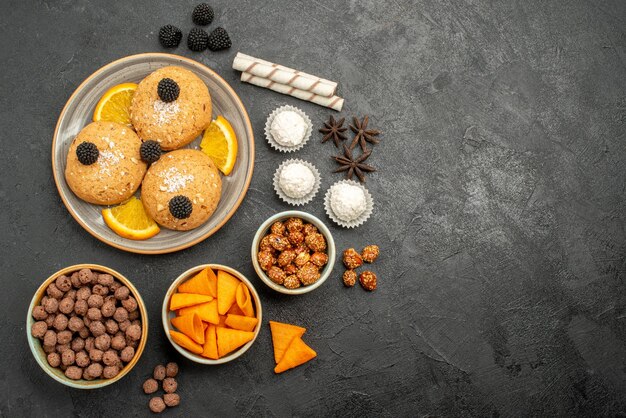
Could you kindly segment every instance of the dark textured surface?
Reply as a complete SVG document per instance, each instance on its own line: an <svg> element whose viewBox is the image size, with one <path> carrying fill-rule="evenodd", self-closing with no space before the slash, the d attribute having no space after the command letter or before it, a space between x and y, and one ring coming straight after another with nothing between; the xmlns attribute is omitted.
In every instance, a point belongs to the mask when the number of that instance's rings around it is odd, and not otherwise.
<svg viewBox="0 0 626 418"><path fill-rule="evenodd" d="M170 22L189 32L194 1L4 1L0 21L2 33L0 116L2 139L0 190L3 325L0 416L124 416L147 414L148 396L142 394L140 385L156 363L174 359L181 363L181 406L166 413L172 416L424 416L626 416L626 1L351 1L211 2L217 14L211 28L223 25L231 34L234 46L226 52L191 54L183 44L175 52L208 64L229 81L247 106L257 135L256 171L244 204L226 226L207 241L177 254L158 256L129 255L102 244L80 228L61 203L51 178L50 145L55 122L65 101L81 81L100 66L125 55L159 50L157 28ZM374 215L362 228L350 231L332 228L339 249L377 242L384 253L374 268L381 278L376 293L342 287L340 261L332 278L313 294L289 298L270 292L254 274L247 250L257 226L270 215L288 208L275 197L270 177L284 156L270 150L261 134L265 117L282 103L300 106L318 126L330 114L328 110L239 82L230 65L237 50L337 80L346 103L343 115L371 113L373 125L386 133L369 161L381 170L368 178L368 186L377 203ZM81 262L96 262L120 270L136 283L150 311L149 345L135 370L114 386L88 393L65 388L48 378L37 366L27 347L24 327L27 303L42 280L60 267ZM202 367L182 360L169 345L161 327L159 310L166 287L181 271L206 261L231 265L252 278L264 301L264 326L256 344L239 360L221 367ZM308 328L305 339L319 353L316 361L279 376L274 375L268 319L297 323ZM331 174L333 144L320 144L318 136L296 156L315 162L323 173L323 191L340 176ZM303 209L325 218L321 195Z"/></svg>

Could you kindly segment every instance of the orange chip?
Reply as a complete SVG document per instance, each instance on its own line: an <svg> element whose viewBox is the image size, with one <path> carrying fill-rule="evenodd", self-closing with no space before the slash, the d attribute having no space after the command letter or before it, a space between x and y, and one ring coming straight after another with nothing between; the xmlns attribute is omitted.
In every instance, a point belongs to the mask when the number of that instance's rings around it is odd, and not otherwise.
<svg viewBox="0 0 626 418"><path fill-rule="evenodd" d="M192 278L187 280L180 285L178 287L177 291L180 293L184 293L201 294L210 296L215 297L216 295L211 292L211 288L208 276L208 271L212 272L211 268L205 268L197 274Z"/></svg>
<svg viewBox="0 0 626 418"><path fill-rule="evenodd" d="M187 315L193 313L197 313L201 320L207 322L215 324L219 324L219 317L217 309L217 300L212 300L212 301L196 305L178 310L177 313L179 315Z"/></svg>
<svg viewBox="0 0 626 418"><path fill-rule="evenodd" d="M317 356L316 352L312 349L298 336L293 339L280 362L277 365L274 370L275 373L281 373L285 371L296 367L309 361Z"/></svg>
<svg viewBox="0 0 626 418"><path fill-rule="evenodd" d="M297 337L301 337L306 331L306 329L301 327L289 324L272 321L269 322L271 330L275 361L278 364L281 360L286 350L293 339Z"/></svg>
<svg viewBox="0 0 626 418"><path fill-rule="evenodd" d="M220 327L216 327L218 354L220 358L231 352L239 348L254 338L254 333L250 332Z"/></svg>
<svg viewBox="0 0 626 418"><path fill-rule="evenodd" d="M227 314L242 315L246 316L245 315L243 311L242 311L236 303L233 303L233 304L228 311Z"/></svg>
<svg viewBox="0 0 626 418"><path fill-rule="evenodd" d="M173 311L183 308L203 303L209 302L214 299L210 296L198 294L180 293L175 293L171 297L169 309Z"/></svg>
<svg viewBox="0 0 626 418"><path fill-rule="evenodd" d="M170 330L169 332L172 339L175 343L184 348L192 352L192 353L199 354L203 352L203 347L195 342L190 338L184 334L176 331Z"/></svg>
<svg viewBox="0 0 626 418"><path fill-rule="evenodd" d="M217 342L216 330L216 326L212 324L209 324L205 332L205 343L203 347L203 351L201 355L208 358L213 359L219 359L218 353Z"/></svg>
<svg viewBox="0 0 626 418"><path fill-rule="evenodd" d="M248 288L243 282L238 285L236 295L236 299L237 305L246 316L253 317L255 316L254 312L254 308L252 303L252 299Z"/></svg>
<svg viewBox="0 0 626 418"><path fill-rule="evenodd" d="M237 288L238 288L240 281L236 278L225 271L219 270L217 276L218 311L220 315L225 315L235 301Z"/></svg>
<svg viewBox="0 0 626 418"><path fill-rule="evenodd" d="M203 332L206 332L206 330L208 327L209 323L205 322L202 322L203 330ZM205 338L205 343L206 341L206 336Z"/></svg>
<svg viewBox="0 0 626 418"><path fill-rule="evenodd" d="M199 344L204 344L204 334L203 329L202 322L198 314L194 312L195 313L175 317L171 319L171 324L184 334Z"/></svg>
<svg viewBox="0 0 626 418"><path fill-rule="evenodd" d="M258 319L245 316L241 315L228 314L225 321L225 325L231 328L246 331L253 331L258 323Z"/></svg>

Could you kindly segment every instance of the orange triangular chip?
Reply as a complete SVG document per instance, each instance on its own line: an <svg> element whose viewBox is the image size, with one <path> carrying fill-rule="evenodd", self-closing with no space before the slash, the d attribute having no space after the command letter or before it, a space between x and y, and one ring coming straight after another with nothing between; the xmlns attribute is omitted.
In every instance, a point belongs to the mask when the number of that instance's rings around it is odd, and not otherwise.
<svg viewBox="0 0 626 418"><path fill-rule="evenodd" d="M225 325L231 328L246 331L253 331L258 323L258 319L245 316L241 315L228 314L225 321Z"/></svg>
<svg viewBox="0 0 626 418"><path fill-rule="evenodd" d="M235 301L237 288L240 282L238 279L225 271L219 270L217 276L217 287L218 311L220 315L225 315Z"/></svg>
<svg viewBox="0 0 626 418"><path fill-rule="evenodd" d="M238 303L233 303L229 310L228 310L227 314L241 315L245 316L244 312L241 310L237 304Z"/></svg>
<svg viewBox="0 0 626 418"><path fill-rule="evenodd" d="M180 293L184 293L201 294L210 296L215 297L211 292L211 290L208 278L208 271L210 271L210 268L205 268L193 277L187 280L180 285L178 287L177 291Z"/></svg>
<svg viewBox="0 0 626 418"><path fill-rule="evenodd" d="M176 331L170 330L169 332L172 339L175 343L184 348L192 352L192 353L199 354L203 352L203 347L195 342L190 338L184 334Z"/></svg>
<svg viewBox="0 0 626 418"><path fill-rule="evenodd" d="M281 360L288 346L295 337L301 337L306 331L306 329L298 326L289 324L272 321L269 322L271 330L275 362L278 364Z"/></svg>
<svg viewBox="0 0 626 418"><path fill-rule="evenodd" d="M206 270L207 278L209 284L209 288L210 294L212 297L217 298L217 278L214 272L211 268L207 268Z"/></svg>
<svg viewBox="0 0 626 418"><path fill-rule="evenodd" d="M242 346L254 338L254 333L250 332L220 327L216 327L218 354L220 358Z"/></svg>
<svg viewBox="0 0 626 418"><path fill-rule="evenodd" d="M298 336L294 338L285 352L283 357L274 370L275 373L281 373L285 371L301 365L316 357L316 352L312 349Z"/></svg>
<svg viewBox="0 0 626 418"><path fill-rule="evenodd" d="M212 359L219 359L217 345L216 326L212 324L209 324L205 332L205 342L203 348L202 356Z"/></svg>
<svg viewBox="0 0 626 418"><path fill-rule="evenodd" d="M170 303L170 310L176 310L187 307L203 303L209 302L214 299L210 296L198 294L180 293L174 293L171 298Z"/></svg>
<svg viewBox="0 0 626 418"><path fill-rule="evenodd" d="M239 308L245 315L250 317L254 317L254 309L251 296L248 288L243 282L238 285L236 296L236 301Z"/></svg>
<svg viewBox="0 0 626 418"><path fill-rule="evenodd" d="M206 330L208 327L209 323L205 322L202 322L203 330L203 332L206 332ZM205 338L205 343L206 341L206 336Z"/></svg>
<svg viewBox="0 0 626 418"><path fill-rule="evenodd" d="M207 322L215 324L219 324L219 317L217 309L217 300L212 300L212 301L196 305L178 310L177 313L179 315L187 315L193 313L197 313L201 320Z"/></svg>
<svg viewBox="0 0 626 418"><path fill-rule="evenodd" d="M171 319L171 324L175 327L181 332L189 337L199 344L204 344L204 334L203 330L202 321L197 313L193 313L189 314L175 317Z"/></svg>

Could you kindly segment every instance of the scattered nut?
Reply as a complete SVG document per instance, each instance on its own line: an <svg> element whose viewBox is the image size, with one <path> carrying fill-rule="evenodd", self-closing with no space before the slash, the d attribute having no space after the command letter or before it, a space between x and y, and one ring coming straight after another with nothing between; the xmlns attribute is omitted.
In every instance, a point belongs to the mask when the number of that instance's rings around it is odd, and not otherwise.
<svg viewBox="0 0 626 418"><path fill-rule="evenodd" d="M369 271L363 271L359 276L359 280L361 285L364 289L368 291L372 291L376 289L377 285L377 277L373 272Z"/></svg>
<svg viewBox="0 0 626 418"><path fill-rule="evenodd" d="M380 248L376 245L367 245L363 250L361 254L363 261L369 263L373 263L378 257L380 253Z"/></svg>

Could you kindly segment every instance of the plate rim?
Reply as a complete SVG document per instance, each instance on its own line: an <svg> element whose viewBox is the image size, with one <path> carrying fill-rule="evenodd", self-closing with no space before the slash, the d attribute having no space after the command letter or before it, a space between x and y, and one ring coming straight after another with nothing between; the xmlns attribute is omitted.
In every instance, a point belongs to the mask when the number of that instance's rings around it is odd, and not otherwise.
<svg viewBox="0 0 626 418"><path fill-rule="evenodd" d="M67 210L78 224L91 235L100 241L110 246L127 252L151 255L173 253L193 246L205 240L222 228L239 208L248 191L254 170L255 150L254 131L248 113L239 96L228 82L216 72L204 64L189 58L174 54L164 53L140 53L126 56L112 61L97 69L81 82L68 99L58 117L53 136L51 154L53 177L58 194ZM60 175L57 175L56 154L56 146L59 134L59 126L67 111L69 105L88 82L111 67L139 57L156 58L166 58L184 61L193 66L200 66L222 82L244 114L244 123L250 134L249 142L250 156L249 168L242 192L233 206L220 222L204 234L193 240L178 245L174 247L151 250L132 248L99 235L80 219L62 192Z"/></svg>

